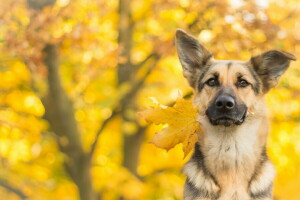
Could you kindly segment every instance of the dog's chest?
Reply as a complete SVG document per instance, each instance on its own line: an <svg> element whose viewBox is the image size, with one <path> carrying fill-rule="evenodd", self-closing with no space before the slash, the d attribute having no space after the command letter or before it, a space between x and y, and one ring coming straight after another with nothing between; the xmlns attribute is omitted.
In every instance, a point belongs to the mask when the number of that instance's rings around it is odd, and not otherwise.
<svg viewBox="0 0 300 200"><path fill-rule="evenodd" d="M220 187L222 192L221 196L225 199L237 200L244 199L246 200L248 196L247 189L250 178L252 173L248 173L254 171L254 166L251 162L251 158L254 156L252 151L250 149L250 144L246 143L241 144L235 141L224 141L215 147L212 147L207 153L205 160L210 159L208 168L214 175Z"/></svg>
<svg viewBox="0 0 300 200"><path fill-rule="evenodd" d="M215 174L222 172L227 172L233 170L238 171L246 167L245 164L249 164L254 156L254 144L253 138L250 137L244 138L228 136L227 138L226 136L221 138L212 138L211 140L207 141L204 147L205 160L209 167L211 171Z"/></svg>
<svg viewBox="0 0 300 200"><path fill-rule="evenodd" d="M232 199L236 196L237 199L241 199L242 196L247 194L248 181L249 181L253 173L258 150L256 147L257 134L256 136L257 128L256 124L250 128L246 126L239 129L235 132L229 132L214 134L216 133L207 134L203 142L201 147L203 152L206 166L212 174L216 179L222 190L223 196L227 196Z"/></svg>

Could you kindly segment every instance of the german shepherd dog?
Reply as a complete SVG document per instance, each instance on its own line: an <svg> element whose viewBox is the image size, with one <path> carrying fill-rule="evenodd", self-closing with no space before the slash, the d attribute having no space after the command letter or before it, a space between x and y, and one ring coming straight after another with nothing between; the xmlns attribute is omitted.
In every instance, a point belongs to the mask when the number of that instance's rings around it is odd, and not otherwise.
<svg viewBox="0 0 300 200"><path fill-rule="evenodd" d="M272 200L272 186L275 170L266 153L266 146L268 131L267 115L264 97L269 90L277 85L280 77L289 66L291 60L296 60L295 56L287 52L276 50L271 50L251 58L249 61L221 60L215 60L210 52L194 37L179 28L176 32L176 45L178 54L183 70L183 74L194 91L193 105L199 105L199 120L204 134L199 134L199 140L195 146L194 153L183 169L187 177L184 190L184 200Z"/></svg>

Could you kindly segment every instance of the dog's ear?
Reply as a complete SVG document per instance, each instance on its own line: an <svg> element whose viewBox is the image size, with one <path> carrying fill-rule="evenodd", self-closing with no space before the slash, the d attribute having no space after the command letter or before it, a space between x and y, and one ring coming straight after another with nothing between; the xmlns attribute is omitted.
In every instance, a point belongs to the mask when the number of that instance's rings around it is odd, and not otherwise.
<svg viewBox="0 0 300 200"><path fill-rule="evenodd" d="M186 78L191 86L194 87L197 79L197 75L203 68L207 62L212 56L212 54L194 37L188 34L184 31L180 29L176 29L176 37L175 41L178 55L182 66L183 68L183 74L185 78Z"/></svg>
<svg viewBox="0 0 300 200"><path fill-rule="evenodd" d="M277 85L281 76L286 70L289 66L291 60L296 60L295 56L289 53L283 51L277 50L270 50L254 57L252 57L250 61L254 69L259 76L262 81L263 85L263 92L265 93L269 91L269 90Z"/></svg>

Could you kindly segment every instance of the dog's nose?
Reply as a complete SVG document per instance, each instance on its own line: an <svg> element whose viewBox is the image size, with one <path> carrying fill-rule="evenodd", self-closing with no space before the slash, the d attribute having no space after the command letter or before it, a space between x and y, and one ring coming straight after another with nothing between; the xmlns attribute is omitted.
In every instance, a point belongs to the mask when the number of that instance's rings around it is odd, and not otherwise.
<svg viewBox="0 0 300 200"><path fill-rule="evenodd" d="M235 104L235 101L233 97L229 96L220 96L216 99L215 104L215 105L218 110L227 111L228 111L234 108Z"/></svg>

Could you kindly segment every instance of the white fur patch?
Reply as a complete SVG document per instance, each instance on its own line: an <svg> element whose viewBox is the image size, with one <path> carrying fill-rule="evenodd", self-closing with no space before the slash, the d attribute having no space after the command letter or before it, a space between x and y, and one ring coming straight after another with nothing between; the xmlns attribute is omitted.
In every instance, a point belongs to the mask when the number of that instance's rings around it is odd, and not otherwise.
<svg viewBox="0 0 300 200"><path fill-rule="evenodd" d="M257 139L258 129L260 124L260 120L255 120L250 123L244 123L243 125L235 127L222 127L207 125L202 127L207 127L205 131L205 137L201 138L204 140L201 147L205 156L205 160L208 165L207 167L215 174L221 171L233 169L236 170L239 168L247 169L248 167L253 168L254 164L253 162L255 157L256 151L254 147Z"/></svg>

